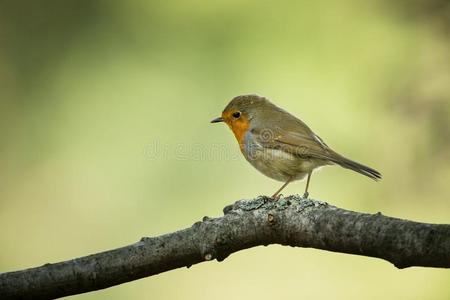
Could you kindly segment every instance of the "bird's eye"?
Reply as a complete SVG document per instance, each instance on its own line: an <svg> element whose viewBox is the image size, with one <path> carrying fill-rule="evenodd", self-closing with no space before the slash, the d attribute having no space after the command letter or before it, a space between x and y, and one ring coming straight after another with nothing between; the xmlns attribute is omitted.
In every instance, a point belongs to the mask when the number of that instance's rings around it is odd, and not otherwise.
<svg viewBox="0 0 450 300"><path fill-rule="evenodd" d="M232 116L237 119L241 116L241 112L237 111L233 113Z"/></svg>

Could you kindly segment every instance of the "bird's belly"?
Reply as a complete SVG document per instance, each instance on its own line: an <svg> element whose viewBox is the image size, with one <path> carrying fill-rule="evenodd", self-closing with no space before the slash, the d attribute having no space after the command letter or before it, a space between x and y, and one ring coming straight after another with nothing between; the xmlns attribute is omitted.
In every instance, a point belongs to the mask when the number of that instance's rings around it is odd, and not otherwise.
<svg viewBox="0 0 450 300"><path fill-rule="evenodd" d="M295 156L287 152L277 149L270 149L262 147L253 147L252 151L243 154L249 162L258 170L265 175L273 179L284 182L290 179L293 180L298 180L302 179L315 168L319 166L312 160Z"/></svg>

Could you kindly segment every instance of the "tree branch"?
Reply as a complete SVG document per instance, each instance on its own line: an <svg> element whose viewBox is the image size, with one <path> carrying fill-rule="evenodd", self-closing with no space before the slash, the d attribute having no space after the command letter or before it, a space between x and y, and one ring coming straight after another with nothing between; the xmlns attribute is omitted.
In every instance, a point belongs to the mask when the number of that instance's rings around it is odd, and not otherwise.
<svg viewBox="0 0 450 300"><path fill-rule="evenodd" d="M335 207L323 202L293 196L289 196L274 202L265 197L259 197L253 200L242 200L224 208L224 216L217 218L206 218L189 228L172 233L152 238L143 238L137 243L124 247L67 261L19 271L0 274L0 294L3 299L45 299L77 294L101 289L182 267L188 267L194 264L215 259L221 261L234 252L259 245L278 244L301 247L307 247L379 258L387 260L399 268L414 266L450 268L450 225L427 224L387 217L380 214L366 214L349 211Z"/></svg>

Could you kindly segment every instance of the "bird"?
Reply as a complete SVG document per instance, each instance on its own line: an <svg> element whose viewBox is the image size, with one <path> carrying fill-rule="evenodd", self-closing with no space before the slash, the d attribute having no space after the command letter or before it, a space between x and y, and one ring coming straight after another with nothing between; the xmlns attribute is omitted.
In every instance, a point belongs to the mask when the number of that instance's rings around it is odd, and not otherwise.
<svg viewBox="0 0 450 300"><path fill-rule="evenodd" d="M381 173L372 168L344 157L333 150L301 120L271 102L267 98L254 94L235 96L223 110L221 116L214 119L210 123L218 123L223 122L227 124L233 133L246 160L263 174L275 180L283 182L283 185L270 197L276 200L280 198L282 190L291 182L307 178L305 189L303 197L308 199L309 195L308 190L312 173L316 169L328 165L338 165L366 176L376 181L382 178Z"/></svg>

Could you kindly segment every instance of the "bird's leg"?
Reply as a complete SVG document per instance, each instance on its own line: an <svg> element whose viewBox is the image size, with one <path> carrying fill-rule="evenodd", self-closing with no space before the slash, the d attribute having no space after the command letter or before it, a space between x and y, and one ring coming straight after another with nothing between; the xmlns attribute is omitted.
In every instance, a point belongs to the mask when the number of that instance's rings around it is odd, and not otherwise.
<svg viewBox="0 0 450 300"><path fill-rule="evenodd" d="M308 189L309 185L312 172L309 172L308 174L306 186L305 191L303 197L303 198L307 199L309 196Z"/></svg>
<svg viewBox="0 0 450 300"><path fill-rule="evenodd" d="M290 178L273 194L271 198L275 200L279 200L279 199L281 195L278 194L291 182L292 178L292 177Z"/></svg>

